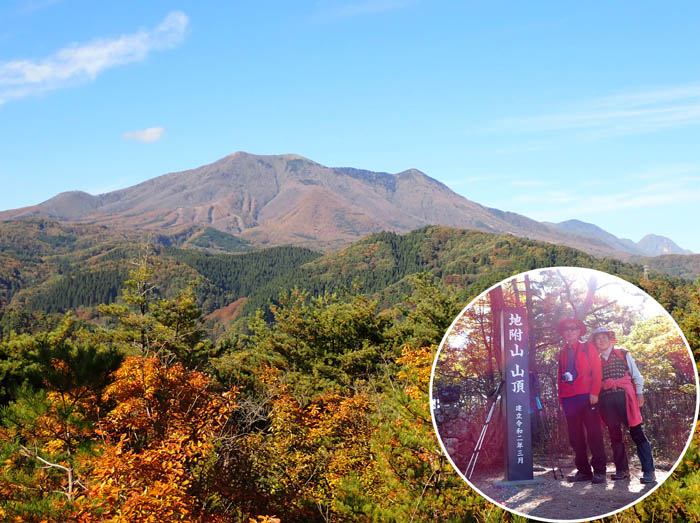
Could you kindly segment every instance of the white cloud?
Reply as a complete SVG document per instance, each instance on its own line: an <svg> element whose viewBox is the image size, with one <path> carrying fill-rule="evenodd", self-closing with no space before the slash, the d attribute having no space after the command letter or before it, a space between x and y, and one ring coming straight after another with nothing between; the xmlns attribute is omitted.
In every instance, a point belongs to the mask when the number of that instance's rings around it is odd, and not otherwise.
<svg viewBox="0 0 700 523"><path fill-rule="evenodd" d="M519 118L509 118L493 122L486 127L486 131L529 133L538 133L562 131L584 131L592 138L653 132L671 128L700 124L700 84L696 85L674 86L661 89L634 92L610 96L581 102L568 110L549 114Z"/></svg>
<svg viewBox="0 0 700 523"><path fill-rule="evenodd" d="M17 60L6 62L0 62L0 105L8 101L42 93L88 81L93 80L102 72L113 67L143 60L153 51L171 48L180 43L184 38L189 21L188 17L180 11L174 11L167 15L161 23L151 30L143 30L111 39L103 38L82 45L72 44L41 60Z"/></svg>
<svg viewBox="0 0 700 523"><path fill-rule="evenodd" d="M147 143L157 142L164 134L164 127L153 127L147 129L124 132L123 138Z"/></svg>

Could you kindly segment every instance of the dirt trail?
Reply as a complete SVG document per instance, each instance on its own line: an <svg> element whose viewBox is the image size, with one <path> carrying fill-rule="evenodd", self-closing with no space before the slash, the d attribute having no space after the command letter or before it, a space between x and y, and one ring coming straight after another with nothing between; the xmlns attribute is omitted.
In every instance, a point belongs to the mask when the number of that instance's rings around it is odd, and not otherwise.
<svg viewBox="0 0 700 523"><path fill-rule="evenodd" d="M658 483L650 484L643 484L639 481L641 470L633 470L630 480L614 481L608 478L615 471L614 466L608 465L607 475L608 479L606 484L593 484L589 482L570 483L565 480L554 480L551 469L535 465L535 478L542 478L544 482L525 486L499 486L494 483L503 481L503 474L472 478L472 482L485 496L509 508L533 517L559 520L592 519L619 509L633 502L643 496L665 480L669 474L668 467L657 463L656 478ZM568 468L563 468L564 476L575 471Z"/></svg>

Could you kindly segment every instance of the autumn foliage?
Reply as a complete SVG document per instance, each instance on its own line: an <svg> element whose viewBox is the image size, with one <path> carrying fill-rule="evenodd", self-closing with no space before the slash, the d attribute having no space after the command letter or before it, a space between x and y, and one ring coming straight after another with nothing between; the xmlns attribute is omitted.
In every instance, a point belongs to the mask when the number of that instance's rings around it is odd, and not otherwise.
<svg viewBox="0 0 700 523"><path fill-rule="evenodd" d="M455 295L426 275L413 281L414 294L396 309L384 310L368 296L326 295L314 298L299 290L283 296L272 310L274 322L257 315L216 344L207 338L191 289L169 299L152 294L149 267L139 267L128 283L123 302L101 308L100 324L80 326L70 316L48 333L13 335L0 343L0 376L12 395L0 412L0 521L159 522L182 521L278 523L285 521L495 521L515 519L476 494L454 472L440 448L433 430L428 394L432 362L440 339L459 309ZM680 520L692 518L700 477L697 436L687 457L668 485L639 505L639 514L650 520L665 512ZM695 316L687 312L685 329Z"/></svg>
<svg viewBox="0 0 700 523"><path fill-rule="evenodd" d="M235 391L216 394L208 391L209 380L203 373L187 370L180 362L168 367L155 357L128 357L114 375L114 381L105 389L103 400L115 404L100 424L95 434L103 440L103 451L95 462L88 489L78 500L83 510L79 519L83 521L96 521L111 517L118 521L195 521L203 518L200 471L213 447L215 437L225 431L234 407Z"/></svg>

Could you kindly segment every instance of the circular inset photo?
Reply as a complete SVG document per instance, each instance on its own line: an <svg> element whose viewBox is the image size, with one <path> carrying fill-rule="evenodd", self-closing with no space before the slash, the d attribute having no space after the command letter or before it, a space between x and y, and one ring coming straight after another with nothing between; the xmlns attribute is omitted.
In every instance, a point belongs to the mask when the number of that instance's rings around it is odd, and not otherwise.
<svg viewBox="0 0 700 523"><path fill-rule="evenodd" d="M590 269L565 267L529 271L504 280L469 303L454 321L442 340L433 366L430 391L433 422L439 441L454 468L475 490L494 503L519 515L546 521L585 521L613 514L646 497L669 476L688 447L698 415L698 377L692 353L678 325L653 298L623 279Z"/></svg>

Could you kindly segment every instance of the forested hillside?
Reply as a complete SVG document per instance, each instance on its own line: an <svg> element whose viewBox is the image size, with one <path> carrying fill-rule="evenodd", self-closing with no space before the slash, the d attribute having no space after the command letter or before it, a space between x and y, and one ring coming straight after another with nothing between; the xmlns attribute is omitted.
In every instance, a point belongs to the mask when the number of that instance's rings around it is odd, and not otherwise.
<svg viewBox="0 0 700 523"><path fill-rule="evenodd" d="M382 307L397 303L408 290L407 276L425 270L466 295L477 293L510 274L547 265L585 266L620 274L634 282L644 274L641 266L610 259L599 259L571 248L509 236L433 226L417 230L405 235L384 232L373 235L345 249L324 255L303 248L277 247L253 252L233 236L210 229L199 230L187 229L169 236L151 236L140 233L85 226L69 226L44 220L0 223L0 256L4 262L0 271L0 302L12 309L63 313L68 310L93 307L100 303L111 303L118 295L133 260L148 254L159 263L158 288L162 296L173 297L192 281L197 281L198 303L206 314L246 297L245 313L264 307L282 291L303 288L314 294L342 289L378 295ZM214 241L242 251L234 254L210 248Z"/></svg>
<svg viewBox="0 0 700 523"><path fill-rule="evenodd" d="M35 240L25 265L18 262L22 250L3 249L3 255L16 262L9 274L3 311L0 356L0 519L23 521L269 521L491 521L516 519L474 494L451 469L434 436L428 402L428 381L437 345L455 316L471 298L506 276L537 267L563 265L591 267L619 275L650 293L677 318L696 355L700 347L700 288L691 281L652 272L645 279L643 266L598 259L571 249L499 235L431 226L403 236L378 233L344 250L322 256L304 249L281 248L236 255L193 251L156 243L145 250L133 241L103 249L98 230L94 239ZM700 466L698 437L672 479L640 504L618 516L618 521L682 521L698 519ZM203 323L203 311L248 296L247 315L214 339ZM39 301L54 287L56 297L78 293L70 289L96 289L91 303L80 303L79 316L64 305L65 314L53 314ZM109 267L126 278L104 305L96 305L98 285Z"/></svg>
<svg viewBox="0 0 700 523"><path fill-rule="evenodd" d="M110 303L117 298L134 260L144 256L152 256L158 265L158 292L165 296L172 297L192 282L197 280L201 306L208 313L252 292L275 279L287 284L293 276L284 276L300 265L318 256L315 252L303 248L279 247L252 252L247 244L230 235L208 228L189 228L170 235L157 235L87 226L72 226L46 220L0 222L0 303L9 309L61 313L79 308L91 308L101 303ZM265 303L270 296L269 291L265 298L258 299L256 303Z"/></svg>
<svg viewBox="0 0 700 523"><path fill-rule="evenodd" d="M696 254L687 254L685 255L672 254L666 255L656 256L652 258L645 258L639 261L649 266L651 269L690 279L695 279L700 277L700 255Z"/></svg>

